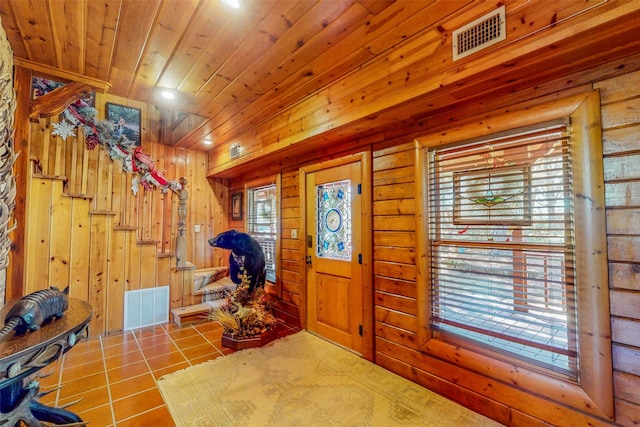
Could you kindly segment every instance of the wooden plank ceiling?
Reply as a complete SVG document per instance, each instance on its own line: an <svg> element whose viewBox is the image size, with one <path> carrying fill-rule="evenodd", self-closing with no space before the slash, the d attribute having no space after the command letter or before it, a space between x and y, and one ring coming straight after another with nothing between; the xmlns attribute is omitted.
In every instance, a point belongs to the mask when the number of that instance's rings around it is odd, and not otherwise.
<svg viewBox="0 0 640 427"><path fill-rule="evenodd" d="M380 0L241 0L237 10L218 0L1 0L0 15L18 64L52 75L73 77L116 95L159 105L165 104L157 95L157 88L176 89L181 95L177 109L203 118L203 123L195 123L193 131L167 142L175 146L201 150L211 150L201 142L208 135L217 145L226 144L242 135L265 134L265 129L287 120L293 124L298 117L282 117L296 111L311 114L330 105L332 100L325 96L329 87L331 99L353 94L346 85L354 75L363 88L362 75L378 86L389 75L433 56L434 71L448 70L442 79L457 80L453 91L438 96L444 107L469 96L468 83L460 78L466 71L465 66L452 64L450 56L451 31L496 8L504 2L461 0L384 1ZM504 1L514 25L508 29L511 40L520 40L539 34L570 18L599 7L606 13L608 2L583 3L578 1L552 2L536 8L524 0ZM380 124L414 118L430 110L431 105L407 104L392 115L379 115ZM360 119L375 128L376 113L388 108L383 101L379 111L372 107L373 116ZM485 79L488 88L495 76L487 75ZM495 72L505 69L504 64L495 64ZM532 82L523 78L523 86ZM537 72L546 73L543 65Z"/></svg>

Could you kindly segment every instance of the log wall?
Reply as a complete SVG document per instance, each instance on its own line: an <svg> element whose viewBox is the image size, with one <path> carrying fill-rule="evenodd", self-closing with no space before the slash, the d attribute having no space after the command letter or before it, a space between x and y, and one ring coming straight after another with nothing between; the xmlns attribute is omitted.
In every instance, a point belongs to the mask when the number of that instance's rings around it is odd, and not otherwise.
<svg viewBox="0 0 640 427"><path fill-rule="evenodd" d="M484 56L453 65L449 62L450 40L444 37L476 11L424 33L420 42L403 44L322 91L295 89L315 96L279 113L280 103L273 103L264 121L255 122L241 135L245 156L232 162L229 155L230 140L204 155L165 146L159 139L158 116L153 107L101 95L96 100L102 118L104 101L139 107L143 112L143 148L157 160L169 179L185 175L191 183L187 223L189 260L201 268L225 261L208 247L205 239L228 227L243 229L243 222L228 219L229 195L244 188L252 180L281 173L281 244L278 284L283 310L294 318L304 302L304 236L292 237L291 230L301 230L298 167L366 149L373 153L372 199L373 281L375 362L508 425L606 425L607 420L595 419L538 395L527 394L514 385L497 383L477 373L463 372L452 362L430 358L417 351L418 307L417 248L421 241L416 201L420 188L416 175L419 148L413 139L437 129L456 132L464 140L465 128L457 125L469 117L523 103L535 104L595 88L600 89L603 128L610 300L616 416L615 423L626 426L640 425L640 244L639 233L640 177L638 136L640 128L640 57L593 67L638 52L638 5L628 1L586 3L574 1L555 8L535 8L535 2L516 1L507 19L517 39L505 49L494 49ZM122 296L126 290L171 284L173 305L179 305L189 298L184 288L186 271L175 270L172 252L176 200L170 195L145 192L134 198L130 193L130 180L102 151L86 152L82 143L51 137L51 120L32 123L29 177L26 202L25 292L57 284L71 283L72 295L88 299L96 310L94 332L109 332L121 329ZM398 38L404 37L405 16L395 17ZM367 138L348 138L352 133L368 132ZM194 236L194 224L203 225L202 235ZM277 170L261 170L265 164L277 164ZM482 7L493 8L495 4L487 1ZM486 393L474 392L485 385ZM234 177L230 183L220 177Z"/></svg>
<svg viewBox="0 0 640 427"><path fill-rule="evenodd" d="M605 185L609 270L609 279L613 352L614 384L616 400L616 420L620 425L630 426L640 424L640 141L640 72L636 71L617 78L608 79L594 84L601 92Z"/></svg>
<svg viewBox="0 0 640 427"><path fill-rule="evenodd" d="M189 260L202 267L225 262L206 245L207 238L228 227L243 229L243 221L229 221L229 195L260 179L280 173L281 211L281 245L278 283L282 311L294 319L304 303L304 236L292 237L291 230L301 230L299 166L368 149L373 153L372 177L374 318L375 362L507 425L609 425L608 421L595 418L479 374L461 370L453 363L425 356L417 350L418 308L417 250L419 242L416 196L420 191L416 181L416 158L420 149L413 140L436 129L465 136L465 127L456 125L471 116L529 103L531 106L595 88L600 90L604 158L615 404L615 425L630 426L640 424L640 313L640 253L639 236L640 178L638 137L640 121L640 57L632 58L561 78L479 104L469 103L430 118L426 122L388 129L324 149L307 158L279 157L276 170L254 169L253 174L228 180L204 176L207 166L204 154L170 148L157 140L157 117L152 107L114 98L110 101L143 109L143 149L158 161L170 179L185 175L191 183L188 219ZM31 166L27 207L27 291L53 284L71 283L73 295L88 299L96 310L96 332L119 330L124 290L171 284L173 305L184 301L184 272L173 268L171 239L177 201L167 195L143 191L136 199L129 193L129 179L102 151L86 152L83 145L51 136L50 121L32 123ZM193 224L204 225L201 236L193 236ZM482 383L492 389L492 393L475 392ZM98 95L98 109L109 97Z"/></svg>
<svg viewBox="0 0 640 427"><path fill-rule="evenodd" d="M31 122L29 159L31 167L27 194L25 294L50 286L70 287L70 295L90 302L95 310L92 331L98 334L120 331L123 327L124 291L170 285L170 307L191 304L189 285L194 268L177 269L175 255L178 195L170 191L164 193L158 189L150 191L140 186L137 196L133 194L131 187L133 175L123 170L121 161L112 161L103 146L87 150L82 130L76 129L77 137L62 138L52 135L53 125L61 118L55 117ZM220 209L214 190L206 178L206 153L174 148L160 142L160 113L153 106L102 94L96 94L97 119L104 119L104 105L109 102L141 109L142 125L142 149L156 161L156 169L172 181L186 176L189 195L187 210L187 260L195 267L208 267L214 264L214 252L207 243L222 217L214 212ZM195 225L200 225L200 232L195 232ZM218 195L226 194L222 189Z"/></svg>
<svg viewBox="0 0 640 427"><path fill-rule="evenodd" d="M419 187L416 182L417 159L422 148L414 141L421 133L409 134L401 129L390 128L383 133L341 145L343 155L368 147L373 151L373 175L372 179L374 315L375 361L380 365L507 425L638 425L640 421L640 281L640 186L640 146L637 141L640 130L640 73L637 58L629 58L625 65L611 64L532 88L498 100L490 100L482 105L466 105L441 117L434 117L432 123L439 123L443 133L454 131L464 140L465 127L445 124L463 122L465 117L499 109L507 112L513 104L534 105L598 88L601 94L610 288L616 422L592 417L555 402L528 394L517 387L497 383L487 377L467 371L462 372L452 364L424 355L417 350L418 320L417 246L420 241L417 208ZM282 290L282 302L292 314L300 307L305 272L303 239L290 238L292 229L300 229L298 168L302 161L297 159L282 163L281 208L282 240L280 285ZM479 383L492 388L494 393L478 394ZM340 147L324 154L324 158L337 157ZM242 178L232 181L233 188L243 189ZM528 412L527 406L538 407Z"/></svg>
<svg viewBox="0 0 640 427"><path fill-rule="evenodd" d="M240 192L245 194L246 188L263 185L269 182L276 182L275 175L280 174L280 215L278 219L280 224L280 243L278 256L276 293L280 300L278 306L278 317L293 325L299 325L300 287L305 271L303 240L299 237L291 238L293 229L297 232L301 231L300 214L299 176L297 169L277 170L273 169L261 170L256 174L248 175L238 179L234 179L229 182L230 194ZM244 221L233 220L229 217L228 227L244 231ZM245 199L243 208L246 212L246 200ZM231 209L229 200L226 208Z"/></svg>

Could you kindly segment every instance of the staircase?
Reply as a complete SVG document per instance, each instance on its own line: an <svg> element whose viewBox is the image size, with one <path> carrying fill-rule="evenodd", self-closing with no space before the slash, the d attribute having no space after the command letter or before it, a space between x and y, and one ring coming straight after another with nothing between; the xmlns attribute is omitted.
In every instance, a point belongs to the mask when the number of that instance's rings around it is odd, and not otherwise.
<svg viewBox="0 0 640 427"><path fill-rule="evenodd" d="M24 263L14 272L24 284L20 292L27 294L46 287L70 288L70 297L88 301L94 309L91 332L99 335L120 332L124 329L125 294L130 291L169 287L169 310L202 303L210 304L219 299L207 288L202 290L194 284L194 274L198 271L194 265L187 265L187 247L205 247L207 235L213 235L211 227L200 233L187 233L186 212L191 205L197 205L204 212L211 212L212 206L204 183L196 182L192 192L197 196L192 202L187 199L186 178L181 178L182 190L177 192L148 191L141 187L136 195L132 190L138 177L128 171L123 160L112 159L107 149L101 145L91 150L87 146L83 129L77 128L74 135L62 137L53 133L63 116L51 112L64 110L68 104L60 96L43 100L56 104L42 117L35 115L20 122L24 129L22 135L30 143L21 174L25 181L27 198L24 202L23 242L15 256ZM206 163L206 153L168 148L150 131L145 130L144 147L159 165L164 165L171 176L198 176L185 165ZM154 123L160 114L150 105L133 103L148 121ZM26 105L31 102L31 73L23 70ZM99 93L96 104L101 111L106 101L122 103L120 99ZM206 215L194 211L188 218L196 224L203 224ZM39 115L43 110L32 110ZM176 163L176 157L185 160Z"/></svg>

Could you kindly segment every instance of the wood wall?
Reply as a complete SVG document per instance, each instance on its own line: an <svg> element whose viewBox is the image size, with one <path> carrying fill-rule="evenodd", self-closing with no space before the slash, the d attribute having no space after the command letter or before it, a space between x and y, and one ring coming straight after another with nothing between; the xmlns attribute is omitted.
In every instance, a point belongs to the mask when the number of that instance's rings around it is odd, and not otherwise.
<svg viewBox="0 0 640 427"><path fill-rule="evenodd" d="M609 421L592 417L555 402L525 393L527 404L517 403L508 389L517 390L517 386L498 384L486 377L468 372L444 378L437 373L453 369L455 365L425 356L417 350L418 313L417 246L421 241L417 216L416 195L419 190L416 180L416 159L421 149L414 139L429 131L415 132L409 127L404 129L392 128L363 140L354 140L305 160L310 163L368 148L373 152L372 204L373 218L373 254L375 361L380 365L507 425L610 425ZM479 105L467 105L434 120L445 133L452 128L447 123L460 123L470 116L497 109L508 111L513 104L533 105L597 88L601 91L609 268L616 425L631 426L640 424L640 259L640 143L640 75L638 58L634 57L620 63L613 63L564 78ZM291 314L300 306L305 269L303 240L290 238L291 229L300 229L298 167L306 161L291 159L281 162L282 182L281 216L282 230L281 273L278 280L282 290L282 302ZM485 395L472 390L479 384L488 384L501 392ZM230 183L233 188L242 189L245 178L236 178ZM464 127L456 126L455 131L464 137ZM526 410L537 405L537 411Z"/></svg>
<svg viewBox="0 0 640 427"><path fill-rule="evenodd" d="M61 119L57 117L31 122L30 165L27 194L25 293L52 286L63 288L70 285L70 295L90 302L95 312L91 331L96 334L110 333L122 330L124 297L125 291L170 285L170 307L191 304L189 284L195 268L213 266L214 252L207 242L217 227L222 227L219 198L224 196L225 190L210 184L205 175L207 158L204 152L173 148L160 142L160 112L153 106L102 94L96 94L97 119L104 119L104 105L109 102L141 109L142 125L142 149L156 161L156 169L172 181L186 176L189 196L187 208L187 261L193 264L193 268L177 269L175 256L178 196L171 191L164 193L158 189L151 191L140 188L136 197L131 188L133 175L123 170L121 160L112 161L103 146L88 151L81 130L76 129L77 137L62 138L52 135L53 124ZM196 224L200 226L200 233L194 232ZM218 188L217 198L212 188Z"/></svg>
<svg viewBox="0 0 640 427"><path fill-rule="evenodd" d="M428 387L472 409L508 425L608 425L607 420L597 419L542 397L525 394L526 402L516 400L517 385L499 384L472 371L446 378L441 372L458 370L455 363L430 358L417 351L418 307L417 250L420 239L417 215L416 159L421 148L413 140L435 130L464 132L461 122L488 111L508 111L513 104L535 104L589 90L600 89L604 159L615 405L615 424L629 427L640 424L640 230L640 143L640 57L636 56L567 76L479 103L467 103L416 123L403 123L403 127L390 127L361 139L343 140L303 158L279 153L272 169L253 168L252 172L229 181L204 174L215 172L202 153L179 150L162 145L158 139L159 118L152 107L98 95L97 104L102 118L104 101L142 107L145 132L142 147L162 164L168 178L187 176L191 184L188 223L189 259L200 268L225 262L206 246L206 239L228 227L243 229L243 221L231 222L228 217L229 195L260 179L281 174L281 245L278 284L282 310L293 319L301 308L305 273L303 239L291 237L291 230L301 230L298 167L364 150L373 152L372 178L374 315L372 320L376 363ZM125 290L171 284L173 305L184 296L172 254L175 197L146 191L135 199L128 188L129 178L100 151L86 153L82 144L52 138L49 120L32 123L31 168L27 206L27 291L53 284L71 283L73 295L88 299L97 311L93 332L116 331L121 327L122 296ZM480 393L473 390L483 384L501 393ZM205 231L195 237L193 225L202 224ZM549 411L539 411L540 404Z"/></svg>
<svg viewBox="0 0 640 427"><path fill-rule="evenodd" d="M227 260L207 246L206 239L227 228L243 229L243 221L229 221L229 195L258 180L280 174L281 240L279 283L280 309L293 322L299 314L305 269L303 239L291 237L291 230L301 230L298 166L370 148L373 154L372 201L373 222L374 326L376 363L508 425L574 425L586 422L605 426L605 420L594 419L561 406L562 422L555 413L545 419L511 407L509 396L498 399L486 397L434 374L434 364L446 370L446 363L424 357L416 349L418 303L416 255L419 238L416 229L416 157L421 149L413 140L422 134L390 127L386 132L318 153L314 158L291 160L231 181L205 177L206 157L203 153L177 149L159 143L159 117L153 107L98 94L97 103L101 118L106 100L143 109L143 146L169 178L188 177L190 194L187 224L189 260L199 267L219 265ZM172 306L183 305L188 294L183 288L185 272L175 269L174 247L177 197L170 193L143 191L135 198L130 191L131 176L101 150L87 151L81 139L70 138L65 141L51 135L53 118L31 123L31 166L27 204L27 280L25 293L48 286L71 286L72 295L90 301L96 310L93 333L113 332L121 329L124 291L170 284ZM624 74L619 70L640 68L638 58L630 58L624 67L614 63L568 79L563 78L484 106L464 106L439 122L458 122L483 109L506 108L527 98L532 104L596 88L601 92L609 265L616 423L628 427L640 422L640 297L640 258L639 233L640 179L638 134L640 130L640 70ZM201 234L193 233L195 223L203 227ZM476 375L467 376L474 381L484 380Z"/></svg>
<svg viewBox="0 0 640 427"><path fill-rule="evenodd" d="M271 168L263 169L228 182L229 194L240 192L246 194L245 189L278 181L274 178L279 174L280 180L279 193L280 215L278 219L280 224L280 244L278 248L277 282L275 292L280 300L277 307L278 317L293 325L299 325L300 285L305 269L302 241L299 237L292 238L292 230L301 231L300 220L299 175L297 169L280 170L274 164ZM230 219L227 226L244 232L244 222ZM225 180L212 180L220 185L224 186ZM225 261L215 259L219 264Z"/></svg>
<svg viewBox="0 0 640 427"><path fill-rule="evenodd" d="M298 170L302 166L364 150L373 152L372 194L374 315L371 320L377 363L507 425L607 425L608 421L591 417L538 395L527 395L513 385L496 382L475 372L461 372L454 362L430 358L417 351L418 307L417 250L420 239L416 200L419 189L415 174L420 147L413 140L428 132L456 130L464 139L464 129L457 125L474 116L528 102L532 104L597 88L601 91L611 314L616 424L624 426L640 425L640 201L640 56L593 67L638 49L637 25L640 15L633 1L603 2L599 8L583 2L572 2L579 12L558 21L554 10L541 8L508 17L519 35L518 43L455 67L448 62L451 41L442 42L440 30L424 35L426 50L404 45L366 67L312 97L318 104L300 103L243 134L243 158L231 162L228 144L214 148L206 155L161 145L158 113L153 107L98 94L97 105L103 118L105 101L139 107L143 113L143 149L154 157L169 178L188 177L190 196L187 222L189 261L202 268L224 262L207 245L205 240L228 227L243 229L242 221L230 222L228 216L229 195L258 179L281 174L281 245L278 285L283 311L295 318L303 303L305 270L303 236L291 238L291 230L302 230ZM25 292L70 282L73 295L88 300L96 311L93 333L117 331L122 327L122 297L126 290L170 284L172 305L184 303L184 271L175 270L173 252L176 197L147 191L134 198L129 191L130 178L101 151L86 152L82 143L52 137L49 119L32 124L27 207ZM365 130L368 136L357 139L347 135ZM193 233L195 223L204 226L200 236ZM475 392L485 386L500 392ZM444 32L449 33L458 23L450 22ZM607 31L609 22L618 23L614 31ZM445 378L446 370L457 372ZM530 28L532 22L545 27Z"/></svg>
<svg viewBox="0 0 640 427"><path fill-rule="evenodd" d="M231 131L231 120L223 124L213 123L215 146L209 151L208 174L227 177L251 171L261 159L265 165L297 150L306 156L325 149L338 139L363 132L374 132L399 125L414 126L419 122L429 123L434 116L458 107L458 102L470 100L482 104L552 79L577 72L640 52L640 41L634 28L640 27L640 3L632 1L609 1L603 2L567 1L552 4L543 1L471 2L464 12L453 13L462 2L442 2L423 8L416 4L428 2L408 2L392 14L380 14L367 20L368 29L357 35L358 45L364 40L364 46L355 56L375 54L371 58L336 81L325 75L326 64L338 59L350 64L350 57L326 58L313 63L306 74L280 81L273 77L274 88L258 95L268 97L271 101L266 108L246 110L261 112L254 118L241 117L239 126ZM506 5L507 42L458 61L452 61L452 32L502 4ZM437 26L424 29L409 38L406 29L413 21L420 28L422 14L443 18ZM254 75L248 74L233 83L254 89ZM296 64L305 51L296 49L285 60ZM240 145L241 157L230 158L230 146ZM303 95L307 98L291 105L281 100ZM340 42L353 43L353 34ZM247 128L240 134L235 132Z"/></svg>
<svg viewBox="0 0 640 427"><path fill-rule="evenodd" d="M601 91L605 188L605 196L607 223L610 299L613 352L614 383L616 399L616 420L620 425L631 426L640 424L640 70L620 77L600 81L593 85Z"/></svg>

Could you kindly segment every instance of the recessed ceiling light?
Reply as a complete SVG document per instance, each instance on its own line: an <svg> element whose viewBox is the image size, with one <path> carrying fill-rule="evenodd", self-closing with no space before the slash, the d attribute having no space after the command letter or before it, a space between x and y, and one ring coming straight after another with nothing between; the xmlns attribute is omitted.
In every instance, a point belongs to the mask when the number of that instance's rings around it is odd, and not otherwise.
<svg viewBox="0 0 640 427"><path fill-rule="evenodd" d="M240 8L240 4L239 0L222 0L223 2L224 3L236 9Z"/></svg>
<svg viewBox="0 0 640 427"><path fill-rule="evenodd" d="M171 100L176 98L176 96L174 92L167 90L162 90L161 92L161 96L166 99L170 99Z"/></svg>

